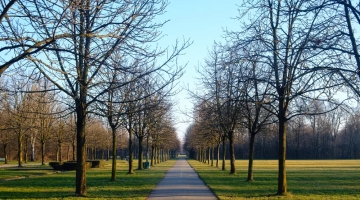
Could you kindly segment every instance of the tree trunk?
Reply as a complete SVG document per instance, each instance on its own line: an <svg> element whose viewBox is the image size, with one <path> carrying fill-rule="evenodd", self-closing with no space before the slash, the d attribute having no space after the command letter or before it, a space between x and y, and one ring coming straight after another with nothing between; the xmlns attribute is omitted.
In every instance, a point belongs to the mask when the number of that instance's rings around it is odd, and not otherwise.
<svg viewBox="0 0 360 200"><path fill-rule="evenodd" d="M225 164L226 158L226 140L224 136L223 139L223 145L222 146L223 150L222 165L222 170L226 170Z"/></svg>
<svg viewBox="0 0 360 200"><path fill-rule="evenodd" d="M77 121L76 125L77 129L76 141L77 147L76 156L77 160L76 179L76 195L79 196L85 196L86 194L86 142L85 133L86 121L86 117L85 102L78 100L76 102L77 108L76 106Z"/></svg>
<svg viewBox="0 0 360 200"><path fill-rule="evenodd" d="M110 149L111 148L107 147L107 153L106 157L107 155L106 160L108 160L110 159Z"/></svg>
<svg viewBox="0 0 360 200"><path fill-rule="evenodd" d="M155 150L154 146L151 146L152 151L151 154L151 166L154 166L155 165L154 161L155 155Z"/></svg>
<svg viewBox="0 0 360 200"><path fill-rule="evenodd" d="M35 161L35 140L36 142L35 137L31 137L33 138L30 138L31 146L31 156L30 161L33 161L31 162Z"/></svg>
<svg viewBox="0 0 360 200"><path fill-rule="evenodd" d="M58 145L56 152L56 161L59 162L59 147Z"/></svg>
<svg viewBox="0 0 360 200"><path fill-rule="evenodd" d="M24 160L26 164L28 160L28 139L26 135L25 137L25 141L24 156Z"/></svg>
<svg viewBox="0 0 360 200"><path fill-rule="evenodd" d="M216 167L219 167L220 151L220 145L221 147L220 142L217 146L217 156L216 163Z"/></svg>
<svg viewBox="0 0 360 200"><path fill-rule="evenodd" d="M196 160L200 161L200 155L199 151L201 150L197 149L196 152Z"/></svg>
<svg viewBox="0 0 360 200"><path fill-rule="evenodd" d="M65 160L69 160L70 156L70 146L67 146L67 159Z"/></svg>
<svg viewBox="0 0 360 200"><path fill-rule="evenodd" d="M287 186L286 167L286 163L285 165L286 157L286 123L285 112L284 110L280 108L279 116L279 151L278 170L278 190L277 194L280 195L284 195L287 191Z"/></svg>
<svg viewBox="0 0 360 200"><path fill-rule="evenodd" d="M232 131L231 130L228 134L229 138L230 148L230 174L236 174L235 163L235 154L234 145L235 147L234 140L234 132Z"/></svg>
<svg viewBox="0 0 360 200"><path fill-rule="evenodd" d="M72 146L72 151L73 149L72 154L72 160L75 161L76 159L76 146L75 141L73 141Z"/></svg>
<svg viewBox="0 0 360 200"><path fill-rule="evenodd" d="M202 157L203 153L202 155L202 150L203 149L199 148L199 157L198 161L201 162L202 162Z"/></svg>
<svg viewBox="0 0 360 200"><path fill-rule="evenodd" d="M213 166L214 162L214 144L211 148L211 166Z"/></svg>
<svg viewBox="0 0 360 200"><path fill-rule="evenodd" d="M3 164L8 164L8 157L7 148L7 144L4 144L3 147L4 153L5 163Z"/></svg>
<svg viewBox="0 0 360 200"><path fill-rule="evenodd" d="M92 153L92 160L96 160L96 149L94 146L92 149L91 147Z"/></svg>
<svg viewBox="0 0 360 200"><path fill-rule="evenodd" d="M22 149L23 148L22 145L22 135L21 130L18 134L18 167L22 167L23 158Z"/></svg>
<svg viewBox="0 0 360 200"><path fill-rule="evenodd" d="M158 164L161 163L161 148L158 147L158 151L157 149L158 155L157 154L158 157L158 163L157 161Z"/></svg>
<svg viewBox="0 0 360 200"><path fill-rule="evenodd" d="M62 142L60 142L59 145L59 161L62 162Z"/></svg>
<svg viewBox="0 0 360 200"><path fill-rule="evenodd" d="M248 171L248 176L247 181L253 181L253 165L254 151L254 147L255 135L254 133L250 133L250 139L249 150L249 154Z"/></svg>
<svg viewBox="0 0 360 200"><path fill-rule="evenodd" d="M164 162L164 149L162 147L160 151L161 151L161 162Z"/></svg>
<svg viewBox="0 0 360 200"><path fill-rule="evenodd" d="M129 147L128 145L129 151L129 163L128 174L132 174L134 173L133 168L133 138L132 133L130 130L129 137Z"/></svg>
<svg viewBox="0 0 360 200"><path fill-rule="evenodd" d="M138 146L139 144L138 149L138 170L143 170L143 164L142 166L143 160L143 146L142 144L143 140L143 136L139 136L141 137L138 137Z"/></svg>
<svg viewBox="0 0 360 200"><path fill-rule="evenodd" d="M206 151L207 153L206 148L203 148L202 151L202 162L205 163L206 163L206 158L207 160L206 155Z"/></svg>
<svg viewBox="0 0 360 200"><path fill-rule="evenodd" d="M149 162L149 151L150 153L149 148L149 135L147 136L146 149L146 162Z"/></svg>
<svg viewBox="0 0 360 200"><path fill-rule="evenodd" d="M42 165L45 165L45 141L42 140L41 143L41 161Z"/></svg>
<svg viewBox="0 0 360 200"><path fill-rule="evenodd" d="M208 147L208 157L207 164L210 165L211 155L211 149L212 148Z"/></svg>
<svg viewBox="0 0 360 200"><path fill-rule="evenodd" d="M116 129L115 127L111 127L112 131L112 168L111 177L111 181L115 181L116 179L116 160L117 156L116 147Z"/></svg>

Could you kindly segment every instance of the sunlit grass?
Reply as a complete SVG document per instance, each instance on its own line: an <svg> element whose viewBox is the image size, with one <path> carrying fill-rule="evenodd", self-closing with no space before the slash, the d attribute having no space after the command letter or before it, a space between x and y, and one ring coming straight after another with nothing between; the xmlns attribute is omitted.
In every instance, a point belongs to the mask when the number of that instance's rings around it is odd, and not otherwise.
<svg viewBox="0 0 360 200"><path fill-rule="evenodd" d="M81 199L145 199L154 188L159 181L163 178L168 169L169 169L175 164L176 160L169 160L154 167L149 170L135 170L135 174L127 174L128 164L126 161L120 160L117 164L117 179L114 183L110 181L111 173L111 162L107 161L104 169L91 169L87 171L87 197ZM0 199L78 199L74 197L75 189L75 171L69 171L60 173L46 174L41 176L34 174L31 176L23 179L7 181L0 178ZM16 170L0 169L0 177L9 177L9 173L13 175L12 172L25 173L36 173L43 170ZM137 166L136 160L134 163L134 170Z"/></svg>
<svg viewBox="0 0 360 200"><path fill-rule="evenodd" d="M289 160L286 162L287 166L287 178L289 195L282 197L275 196L277 189L277 160L254 160L254 182L246 182L247 174L247 167L248 161L244 160L236 160L236 167L237 173L234 175L229 174L229 161L226 162L227 170L225 171L194 160L188 160L192 166L199 174L199 175L220 199L360 199L360 160Z"/></svg>

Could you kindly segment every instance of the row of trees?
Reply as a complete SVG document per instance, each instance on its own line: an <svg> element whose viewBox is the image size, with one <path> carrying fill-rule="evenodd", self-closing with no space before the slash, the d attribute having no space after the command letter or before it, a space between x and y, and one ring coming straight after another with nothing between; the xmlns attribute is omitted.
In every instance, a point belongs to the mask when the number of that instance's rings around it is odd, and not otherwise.
<svg viewBox="0 0 360 200"><path fill-rule="evenodd" d="M45 166L46 158L59 161L65 160L76 160L76 115L68 112L63 107L57 99L57 94L53 92L40 92L42 87L48 87L46 81L40 81L33 84L29 82L24 85L26 92L3 92L0 99L3 106L1 112L1 119L0 143L2 146L2 154L7 164L9 158L18 160L18 166L21 167L23 162L39 160L37 156L41 157L41 163ZM111 127L107 124L105 119L93 114L88 119L88 123L85 128L87 133L86 148L89 153L87 153L87 159L105 159L109 159L111 151L115 166L119 150L126 151L126 154L122 154L123 158L130 156L129 169L129 173L133 173L132 160L129 152L133 152L133 148L137 148L139 163L138 169L143 169L143 146L146 145L146 158L149 162L151 152L151 166L164 160L160 157L168 158L170 150L178 152L180 148L180 144L171 121L170 110L170 104L164 105L154 104L150 107L146 107L136 106L130 113L137 116L143 116L144 118L127 118L127 113L122 113L119 118L119 127L113 132ZM125 129L127 123L131 123L135 125L132 129ZM138 144L134 145L129 140L130 137L134 141L138 141ZM144 112L148 113L153 112L152 116L145 115ZM115 180L115 172L110 179ZM100 150L101 156L95 157ZM142 135L138 134L141 126ZM19 82L15 82L17 86L20 86ZM166 104L163 100L161 104Z"/></svg>
<svg viewBox="0 0 360 200"><path fill-rule="evenodd" d="M329 113L317 116L299 116L289 121L288 129L287 156L288 159L359 159L360 150L356 144L360 141L360 134L358 126L359 120L358 114L336 113ZM230 157L230 153L225 150L225 155L223 149L223 142L220 137L220 133L216 134L209 134L207 128L198 123L194 123L188 130L185 145L190 157L204 161L205 158L210 160L213 166L219 167L221 164L218 159L228 158ZM277 123L264 126L258 135L254 143L254 159L278 159L278 152ZM234 139L235 147L235 155L236 159L247 159L250 151L250 142L251 136L245 128L239 125L235 130L235 135ZM225 139L225 149L229 149L229 142ZM334 117L340 121L334 122ZM202 153L206 153L206 156L202 156Z"/></svg>
<svg viewBox="0 0 360 200"><path fill-rule="evenodd" d="M253 180L252 173L252 164L254 156L255 136L271 127L277 129L278 187L277 194L282 195L287 192L286 169L286 164L289 131L296 132L296 121L305 116L310 120L300 125L304 130L300 132L303 136L309 126L317 138L316 142L321 141L321 133L330 131L330 138L334 139L340 130L338 119L320 121L319 115L332 113L341 109L350 112L350 108L345 104L358 99L359 95L358 82L360 65L360 61L353 23L359 24L359 8L350 1L342 0L308 1L303 0L287 1L269 0L265 1L244 1L239 7L241 27L239 31L226 30L225 34L226 44L215 43L204 64L199 70L202 95L192 92L197 106L194 114L195 122L188 132L188 146L203 151L208 147L219 146L222 141L222 151L225 155L225 142L229 141L230 173L236 173L235 166L235 140L236 132L248 131L249 151L249 158L248 181ZM207 139L198 144L192 140L197 134L204 135ZM320 154L320 143L316 143L313 153L317 158ZM331 130L322 130L320 127L321 122L331 124ZM328 125L322 124L322 128Z"/></svg>
<svg viewBox="0 0 360 200"><path fill-rule="evenodd" d="M140 140L146 138L144 134L151 135L159 140L164 139L157 135L160 126L171 121L164 119L150 123L143 121L150 115L167 116L163 113L157 114L159 109L153 109L157 104L164 108L169 108L169 103L165 97L170 96L174 82L182 75L182 66L176 65L176 60L183 50L189 46L189 42L185 41L180 45L177 41L172 48L160 48L154 45L162 36L160 29L166 22L157 21L156 17L164 13L168 2L164 0L113 0L97 1L83 0L69 1L27 0L23 1L11 0L3 2L0 18L0 74L7 79L15 74L22 74L31 81L46 79L52 86L37 92L55 91L61 93L58 99L70 113L74 113L76 124L76 157L77 161L76 180L76 195L82 196L86 194L86 130L89 115L96 115L106 118L112 131L112 140L116 141L116 132L122 125L129 133L129 146L132 145L133 135L137 135ZM2 91L24 94L28 92L23 86L15 90L4 86ZM174 130L169 124L166 133ZM142 105L141 101L151 102L146 104L146 109ZM130 147L130 162L131 164L133 153ZM125 122L119 122L126 116ZM129 164L129 173L133 167ZM116 166L113 164L113 175Z"/></svg>

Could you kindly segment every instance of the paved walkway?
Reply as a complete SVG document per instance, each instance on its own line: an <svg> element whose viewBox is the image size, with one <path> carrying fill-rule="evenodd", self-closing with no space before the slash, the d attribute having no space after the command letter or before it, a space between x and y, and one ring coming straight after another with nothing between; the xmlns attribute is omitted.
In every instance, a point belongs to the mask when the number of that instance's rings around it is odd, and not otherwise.
<svg viewBox="0 0 360 200"><path fill-rule="evenodd" d="M194 170L188 163L184 158L179 158L175 165L167 172L164 178L156 187L151 193L147 199L150 200L169 200L167 199L176 200L217 200L217 197L213 193L204 183L198 176L198 175Z"/></svg>

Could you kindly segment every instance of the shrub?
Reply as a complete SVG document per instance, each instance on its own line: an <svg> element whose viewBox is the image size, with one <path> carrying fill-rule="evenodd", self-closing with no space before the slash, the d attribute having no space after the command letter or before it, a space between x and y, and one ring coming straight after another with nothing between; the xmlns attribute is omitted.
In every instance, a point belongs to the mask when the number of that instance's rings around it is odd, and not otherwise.
<svg viewBox="0 0 360 200"><path fill-rule="evenodd" d="M55 170L67 171L76 170L77 164L77 162L75 161L68 161L66 162L49 162L49 165ZM92 167L92 162L86 162L86 169L88 169Z"/></svg>
<svg viewBox="0 0 360 200"><path fill-rule="evenodd" d="M101 160L90 160L86 162L91 162L91 168L103 168L105 165L105 161Z"/></svg>
<svg viewBox="0 0 360 200"><path fill-rule="evenodd" d="M55 170L64 170L62 169L63 163L63 162L49 162L49 165Z"/></svg>

